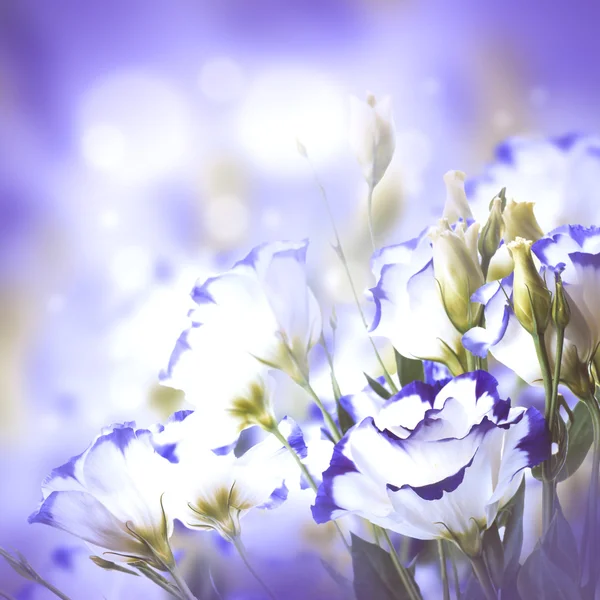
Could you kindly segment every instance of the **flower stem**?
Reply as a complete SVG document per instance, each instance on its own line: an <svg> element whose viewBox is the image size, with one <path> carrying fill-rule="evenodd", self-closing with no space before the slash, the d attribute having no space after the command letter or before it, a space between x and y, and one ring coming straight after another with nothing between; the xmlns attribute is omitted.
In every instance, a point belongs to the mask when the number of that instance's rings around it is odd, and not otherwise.
<svg viewBox="0 0 600 600"><path fill-rule="evenodd" d="M336 251L343 265L351 290L357 308L366 331L368 331L368 325L355 287L352 278L336 224L326 192L318 177L315 169L310 160L310 158L306 157L326 208L336 240ZM390 375L372 338L368 336L387 383L394 394L398 392L398 389Z"/></svg>
<svg viewBox="0 0 600 600"><path fill-rule="evenodd" d="M598 559L597 526L598 494L600 462L600 408L595 398L591 395L587 402L591 416L593 428L593 453L587 512L587 527L585 527L588 545L587 554L589 558L589 567L590 587L594 590L598 577L598 568L596 562Z"/></svg>
<svg viewBox="0 0 600 600"><path fill-rule="evenodd" d="M387 543L390 549L390 555L393 563L406 590L410 600L422 600L422 597L413 581L411 576L407 569L401 563L395 548L386 529L381 529L381 532Z"/></svg>
<svg viewBox="0 0 600 600"><path fill-rule="evenodd" d="M318 491L318 487L314 479L304 463L302 461L300 457L291 446L285 436L280 432L279 428L276 426L270 431L278 440L291 454L295 460L311 488L316 494ZM349 552L351 552L351 548L338 524L339 523L333 522L344 545Z"/></svg>
<svg viewBox="0 0 600 600"><path fill-rule="evenodd" d="M174 560L171 564L167 565L168 570L172 577L176 585L182 596L186 600L198 600L191 591L181 573L175 561Z"/></svg>
<svg viewBox="0 0 600 600"><path fill-rule="evenodd" d="M469 557L474 572L481 585L487 600L497 600L497 593L492 581L486 564L482 556L476 557Z"/></svg>
<svg viewBox="0 0 600 600"><path fill-rule="evenodd" d="M372 213L372 206L374 187L371 181L368 186L367 204L368 214L368 225L370 237L371 242L373 251L377 250L376 249L375 236L374 231Z"/></svg>
<svg viewBox="0 0 600 600"><path fill-rule="evenodd" d="M275 595L250 564L247 557L244 546L239 538L234 538L232 542L236 549L240 557L244 563L248 570L256 580L262 587L269 597L273 600L277 600L277 597Z"/></svg>
<svg viewBox="0 0 600 600"><path fill-rule="evenodd" d="M440 538L437 542L439 556L440 562L440 569L443 588L443 600L450 600L450 593L448 577L446 557L444 543Z"/></svg>
<svg viewBox="0 0 600 600"><path fill-rule="evenodd" d="M338 442L342 436L340 430L332 417L326 409L307 379L306 378L302 385L302 386L311 396L323 415L325 421L330 431L335 442Z"/></svg>
<svg viewBox="0 0 600 600"><path fill-rule="evenodd" d="M552 375L548 353L546 347L544 333L533 335L534 343L538 360L542 374L545 393L545 420L552 439L553 437L553 431L550 427L551 422L553 425L555 408L553 405L553 392L554 388ZM543 487L542 490L542 510L543 532L547 531L555 511L555 507L556 485L554 480L551 476L551 469L552 457L542 464Z"/></svg>

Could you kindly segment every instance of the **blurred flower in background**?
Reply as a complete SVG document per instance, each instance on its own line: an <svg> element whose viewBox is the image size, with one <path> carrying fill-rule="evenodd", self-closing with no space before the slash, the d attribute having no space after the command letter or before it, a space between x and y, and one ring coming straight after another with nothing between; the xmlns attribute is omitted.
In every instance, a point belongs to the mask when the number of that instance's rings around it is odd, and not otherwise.
<svg viewBox="0 0 600 600"><path fill-rule="evenodd" d="M439 0L424 5L410 0L251 0L156 2L97 2L10 0L0 5L0 406L0 546L26 549L32 562L60 581L60 566L50 566L48 557L68 539L55 531L29 528L25 519L39 501L39 482L46 472L89 441L101 425L132 417L144 425L164 418L184 404L180 394L158 386L158 374L186 320L182 299L197 280L213 275L244 256L253 244L278 239L311 239L310 283L326 301L324 316L336 305L341 320L356 322L356 333L336 341L344 394L361 388L356 375L375 366L345 362L365 355L368 341L351 306L352 295L330 243L333 237L314 175L323 183L347 251L349 267L359 290L375 285L367 266L371 248L366 224L367 188L348 144L349 96L390 95L395 115L396 153L373 197L374 225L379 243L413 238L444 205L443 173L454 167L472 175L467 194L482 211L504 185L509 198L552 205L553 216L543 230L568 222L590 223L597 218L600 116L597 111L600 74L585 65L600 49L595 29L600 7L580 0L564 6L515 2L447 5ZM301 539L302 553L334 544L330 530L317 530L308 517L288 537ZM2 589L16 594L23 584L0 562ZM71 567L94 590L87 565L77 557ZM287 400L300 412L305 409L304 397L296 389ZM218 554L216 542L201 542L200 554ZM314 586L332 596L322 571ZM113 575L94 571L102 589ZM124 588L107 592L112 599L131 594ZM519 136L501 146L494 160L494 146L509 136ZM297 140L305 147L308 161L297 153ZM260 532L247 546L260 546ZM575 130L591 135L563 137ZM263 546L264 560L275 560ZM212 570L218 588L218 567Z"/></svg>

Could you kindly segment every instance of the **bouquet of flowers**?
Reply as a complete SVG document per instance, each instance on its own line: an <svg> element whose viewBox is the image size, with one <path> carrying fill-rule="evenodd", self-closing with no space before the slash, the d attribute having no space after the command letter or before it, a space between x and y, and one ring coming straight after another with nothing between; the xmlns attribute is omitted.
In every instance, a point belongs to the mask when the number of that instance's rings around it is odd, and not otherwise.
<svg viewBox="0 0 600 600"><path fill-rule="evenodd" d="M482 220L475 219L464 188L465 174L454 170L446 174L447 199L441 219L407 242L378 248L371 222L373 288L366 292L366 307L352 280L343 246L332 219L336 252L348 276L364 331L380 370L366 375L365 389L342 390L336 374L336 316L326 320L307 279L307 241L268 243L255 248L226 272L194 286L188 327L182 332L160 377L164 385L181 390L194 410L177 411L166 423L138 429L133 422L109 426L79 455L54 470L42 484L43 501L29 522L47 524L78 536L93 548L92 560L101 568L147 578L174 598L202 598L187 581L171 542L175 521L191 530L216 532L239 553L266 598L279 597L245 550L243 516L256 508L277 510L293 487L313 490L312 519L324 527L335 527L338 552L350 554L348 574L322 562L346 598L416 600L426 597L424 576L437 579L442 598L593 599L600 572L598 541L598 478L600 466L600 409L595 391L600 382L600 229L569 224L545 233L537 222L532 203L510 200L504 188L496 191ZM389 99L364 101L354 101L350 138L367 183L369 203L394 154L394 130ZM562 511L557 489L566 488L592 448L585 527L579 543ZM316 409L300 423L281 413L282 403L274 384L284 376L307 393ZM490 370L544 390L544 411L511 402ZM540 481L542 532L532 552L522 555L524 506ZM18 572L61 598L67 597L36 572L23 556L0 551ZM331 394L318 393L313 384L314 353L318 351L329 371ZM324 471L310 461L316 439L327 454ZM394 361L386 360L381 344L393 349Z"/></svg>

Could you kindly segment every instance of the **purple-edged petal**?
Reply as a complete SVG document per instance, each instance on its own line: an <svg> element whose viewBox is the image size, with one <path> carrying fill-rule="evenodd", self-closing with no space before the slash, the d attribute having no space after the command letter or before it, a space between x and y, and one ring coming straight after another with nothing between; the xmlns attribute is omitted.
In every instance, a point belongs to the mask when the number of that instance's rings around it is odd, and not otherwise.
<svg viewBox="0 0 600 600"><path fill-rule="evenodd" d="M67 491L61 492L53 491L44 501L39 510L29 517L29 523L42 523L68 532L88 542L115 552L143 556L147 555L141 543L136 541L126 529L125 524L108 511L98 500L88 493L79 491Z"/></svg>

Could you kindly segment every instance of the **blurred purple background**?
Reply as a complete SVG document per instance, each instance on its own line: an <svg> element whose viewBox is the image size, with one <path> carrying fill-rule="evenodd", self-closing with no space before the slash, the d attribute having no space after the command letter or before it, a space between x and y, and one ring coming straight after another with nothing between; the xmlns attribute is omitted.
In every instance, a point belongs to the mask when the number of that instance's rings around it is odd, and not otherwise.
<svg viewBox="0 0 600 600"><path fill-rule="evenodd" d="M600 71L594 65L600 50L600 4L583 0L567 3L527 2L417 2L413 0L193 0L65 1L3 0L0 11L0 547L21 549L43 573L56 571L56 547L78 542L52 529L27 525L26 518L38 505L40 481L54 467L80 451L105 423L134 418L145 424L163 418L181 402L158 388L155 378L171 349L187 291L197 277L205 276L245 254L251 245L266 240L310 237L314 284L331 301L342 302L345 294L330 246L331 233L310 169L296 151L296 138L302 141L326 187L354 268L367 286L368 242L365 221L365 195L359 169L347 146L348 94L392 94L398 135L396 157L376 207L386 224L380 231L382 241L412 237L435 216L444 199L442 174L453 167L475 177L493 157L496 144L508 137L600 132ZM0 590L17 594L24 584L0 561Z"/></svg>

